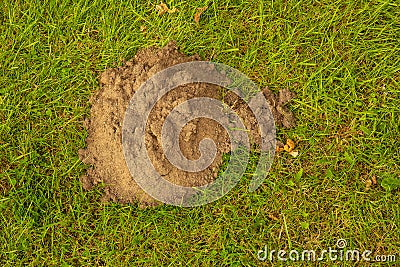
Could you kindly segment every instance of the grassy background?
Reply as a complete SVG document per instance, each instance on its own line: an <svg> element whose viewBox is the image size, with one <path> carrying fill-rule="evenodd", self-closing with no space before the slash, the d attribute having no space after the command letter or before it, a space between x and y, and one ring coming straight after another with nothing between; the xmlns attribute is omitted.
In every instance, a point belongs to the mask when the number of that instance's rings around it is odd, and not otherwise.
<svg viewBox="0 0 400 267"><path fill-rule="evenodd" d="M400 1L203 1L167 1L168 6L177 8L179 12L159 16L152 1L0 1L0 262L2 266L30 265L35 266L141 266L181 265L198 266L252 266L266 264L257 260L257 251L266 245L271 249L326 249L335 245L337 239L346 238L349 248L370 249L375 254L396 254L400 261L400 191L382 188L389 179L400 179L399 155L400 137ZM300 153L296 159L287 154L279 154L263 186L254 193L247 192L248 183L244 181L225 197L209 205L188 209L166 206L145 210L134 206L100 202L101 190L88 192L82 190L79 178L87 168L78 159L77 150L85 146L86 133L81 122L89 113L88 98L98 87L98 76L105 69L123 64L123 60L131 59L140 47L165 45L170 40L175 40L186 54L198 53L205 59L225 63L242 71L260 85L276 90L287 87L298 94L291 107L298 119L298 126L290 131L279 130L279 139L293 138ZM193 20L196 8L207 6L198 26ZM366 190L366 184L374 175L379 183ZM334 261L320 264L332 267ZM341 266L355 263L335 262Z"/></svg>

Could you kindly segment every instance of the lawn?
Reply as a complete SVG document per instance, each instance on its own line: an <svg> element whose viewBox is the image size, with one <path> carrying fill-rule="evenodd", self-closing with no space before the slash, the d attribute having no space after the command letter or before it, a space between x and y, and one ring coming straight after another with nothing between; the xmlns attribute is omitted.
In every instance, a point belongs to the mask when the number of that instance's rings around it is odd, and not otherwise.
<svg viewBox="0 0 400 267"><path fill-rule="evenodd" d="M269 250L322 250L336 247L337 240L346 239L348 249L372 250L371 258L381 255L396 255L398 265L400 256L400 1L234 1L226 0L204 1L165 1L168 7L178 9L173 13L159 15L154 1L13 1L5 0L0 3L0 266L254 266L263 265L354 266L354 261L282 262L275 257L273 262L258 260L257 253L266 246ZM89 96L99 88L98 77L105 69L118 66L131 59L140 48L166 45L171 40L175 40L182 51L189 55L198 54L204 59L227 64L243 72L262 88L266 86L275 91L286 88L298 94L289 107L297 117L297 126L289 130L277 129L277 138L284 142L289 138L295 142L300 155L293 157L287 153L279 153L263 185L254 192L248 192L249 172L234 190L216 202L195 208L183 208L166 205L143 210L134 205L101 202L101 186L92 191L83 191L79 179L88 168L78 159L78 150L84 147L87 134L82 122L90 111ZM197 23L193 20L197 9L208 6ZM361 260L358 265L369 265Z"/></svg>

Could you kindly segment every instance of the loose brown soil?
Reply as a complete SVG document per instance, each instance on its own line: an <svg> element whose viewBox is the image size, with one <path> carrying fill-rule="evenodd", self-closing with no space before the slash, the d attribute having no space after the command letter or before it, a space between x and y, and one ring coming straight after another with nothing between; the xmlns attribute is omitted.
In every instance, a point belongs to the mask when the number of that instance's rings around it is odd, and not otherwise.
<svg viewBox="0 0 400 267"><path fill-rule="evenodd" d="M149 48L140 50L135 57L123 66L105 71L100 77L100 90L92 96L90 117L85 124L89 135L86 141L87 147L79 151L80 160L91 166L81 180L83 187L88 190L100 183L104 184L104 195L103 200L111 200L123 203L139 203L142 207L160 204L143 191L135 182L131 175L125 162L122 147L122 125L126 109L132 96L146 80L156 73L166 68L177 64L201 59L197 56L187 56L179 52L173 41L163 48ZM198 149L200 141L206 138L212 139L217 145L217 154L211 165L202 171L198 172L187 172L176 168L166 159L163 153L161 143L161 132L164 120L175 107L189 99L196 97L208 97L224 101L229 106L243 119L244 124L250 131L250 142L257 144L260 139L256 120L246 103L233 93L223 94L224 89L208 84L196 83L178 87L164 95L153 108L147 121L145 141L148 154L156 170L167 180L175 184L183 186L197 186L204 185L210 182L216 177L222 161L222 154L231 151L230 142L227 131L215 121L205 118L194 119L183 127L180 133L179 145L182 152L188 159L195 160L199 158L200 154ZM276 95L266 88L264 92L273 113L276 124L285 127L292 127L295 123L293 115L284 105L294 96L286 89Z"/></svg>

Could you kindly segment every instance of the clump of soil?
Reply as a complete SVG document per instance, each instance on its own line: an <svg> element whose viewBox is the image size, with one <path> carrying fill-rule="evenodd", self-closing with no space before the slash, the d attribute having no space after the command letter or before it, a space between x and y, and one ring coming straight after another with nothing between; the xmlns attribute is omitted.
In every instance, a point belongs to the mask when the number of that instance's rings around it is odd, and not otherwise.
<svg viewBox="0 0 400 267"><path fill-rule="evenodd" d="M180 52L173 41L163 48L149 48L140 50L133 59L129 61L123 66L105 71L100 77L100 90L90 99L91 107L90 119L84 122L89 134L86 141L87 145L86 149L79 150L79 157L86 164L92 165L81 179L83 187L88 190L100 183L104 184L104 195L103 200L111 200L123 203L139 203L142 207L156 205L160 203L143 191L134 181L125 162L122 147L122 125L126 109L133 95L146 80L156 73L173 65L200 59L199 55L187 56ZM217 145L217 154L210 166L199 172L187 172L176 168L166 159L162 150L161 139L161 130L166 117L176 106L192 98L199 97L207 97L222 100L236 112L250 132L250 142L257 144L260 140L257 123L254 116L244 101L235 94L230 92L226 94L223 89L215 85L196 83L178 87L164 95L153 108L147 121L145 141L149 157L157 171L167 180L175 184L183 186L199 186L207 184L216 178L222 162L222 155L231 150L229 137L224 128L216 122L210 119L204 118L195 119L186 124L180 132L179 145L184 156L191 160L199 159L200 155L198 148L200 141L206 138L212 139ZM289 101L292 96L288 90L276 96L266 88L264 94L272 108L273 114L277 124L286 127L292 127L294 123L294 116L283 105Z"/></svg>
<svg viewBox="0 0 400 267"><path fill-rule="evenodd" d="M263 93L269 105L275 121L276 125L286 128L291 128L295 126L296 122L295 118L293 114L286 106L296 95L290 91L286 88L281 90L276 94L275 94L267 87L263 89Z"/></svg>

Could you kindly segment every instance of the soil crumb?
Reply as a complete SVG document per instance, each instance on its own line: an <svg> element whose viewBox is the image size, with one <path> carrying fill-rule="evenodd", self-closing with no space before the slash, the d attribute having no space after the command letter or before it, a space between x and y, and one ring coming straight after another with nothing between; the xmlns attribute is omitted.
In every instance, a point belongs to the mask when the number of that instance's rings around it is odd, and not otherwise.
<svg viewBox="0 0 400 267"><path fill-rule="evenodd" d="M103 201L114 201L122 203L138 203L142 207L154 206L161 203L144 192L135 182L126 164L122 148L122 125L126 109L133 95L146 80L156 73L164 69L177 64L197 60L201 60L199 56L187 56L180 52L173 41L162 48L152 47L140 50L133 59L127 62L123 66L107 70L100 75L100 89L90 99L91 108L90 118L84 122L89 134L86 140L87 148L78 150L81 161L91 166L81 180L84 189L89 190L101 183L104 187ZM207 184L216 178L222 162L222 155L229 152L231 148L228 134L223 127L211 119L203 118L192 120L183 127L180 133L179 144L183 155L192 160L200 158L199 147L200 141L206 138L212 139L217 145L217 153L213 162L205 169L199 172L187 172L174 167L164 156L161 143L161 134L163 123L170 112L178 105L192 98L199 97L207 97L222 100L237 113L250 133L250 142L257 144L260 140L260 135L255 117L244 101L235 94L215 85L195 83L178 87L164 95L153 108L147 120L145 142L149 156L155 169L167 180L175 184L183 186L199 186ZM285 127L292 127L296 124L293 115L284 105L294 96L289 90L282 90L276 95L266 88L263 91L271 108L276 124Z"/></svg>
<svg viewBox="0 0 400 267"><path fill-rule="evenodd" d="M267 87L263 89L263 93L268 102L275 121L275 124L281 127L287 128L291 128L296 126L296 122L295 118L293 114L286 106L296 95L290 91L286 88L281 90L276 93L274 93Z"/></svg>

